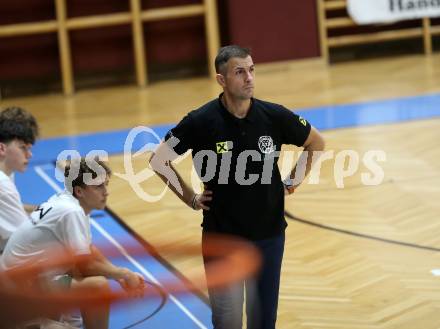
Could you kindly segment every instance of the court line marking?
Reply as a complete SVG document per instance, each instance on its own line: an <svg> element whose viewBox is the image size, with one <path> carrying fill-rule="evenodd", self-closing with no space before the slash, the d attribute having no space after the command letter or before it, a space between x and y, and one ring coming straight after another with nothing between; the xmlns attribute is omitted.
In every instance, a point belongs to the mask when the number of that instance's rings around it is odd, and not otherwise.
<svg viewBox="0 0 440 329"><path fill-rule="evenodd" d="M150 280L159 285L162 286L160 282L143 266L132 257L128 253L104 228L93 219L91 217L91 224L110 242L139 270L150 279ZM208 329L205 325L180 302L176 297L169 293L169 297L182 311L184 313L201 329ZM53 179L45 173L41 166L35 166L34 169L37 174L51 187L58 193L63 191Z"/></svg>
<svg viewBox="0 0 440 329"><path fill-rule="evenodd" d="M285 210L284 213L286 217L292 220L308 225L335 232L367 239L392 244L408 247L430 251L439 252L440 248L428 246L420 245L412 243L394 240L388 239L366 234L335 227L308 220L298 217L290 213L289 211Z"/></svg>

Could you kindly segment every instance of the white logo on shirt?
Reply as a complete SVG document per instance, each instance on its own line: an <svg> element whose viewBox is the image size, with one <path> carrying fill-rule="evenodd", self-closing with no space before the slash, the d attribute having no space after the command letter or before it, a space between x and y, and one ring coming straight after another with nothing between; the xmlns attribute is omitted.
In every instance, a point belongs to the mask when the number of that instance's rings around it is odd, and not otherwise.
<svg viewBox="0 0 440 329"><path fill-rule="evenodd" d="M275 151L275 147L272 140L271 136L261 136L259 139L258 144L260 151L265 154L269 154Z"/></svg>

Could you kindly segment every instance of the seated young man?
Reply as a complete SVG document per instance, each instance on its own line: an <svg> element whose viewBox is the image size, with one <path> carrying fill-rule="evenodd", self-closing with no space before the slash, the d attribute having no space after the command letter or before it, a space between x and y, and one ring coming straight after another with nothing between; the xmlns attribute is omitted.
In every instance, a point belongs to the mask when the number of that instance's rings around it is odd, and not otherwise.
<svg viewBox="0 0 440 329"><path fill-rule="evenodd" d="M96 288L109 289L107 279L113 279L119 282L123 288L141 292L144 286L142 276L125 268L117 267L110 263L91 243L90 212L94 209L103 209L106 204L108 193L107 188L111 172L108 166L99 160L87 161L83 158L67 165L65 169L65 191L52 197L46 202L40 205L31 215L31 221L22 225L11 236L5 248L0 264L0 268L5 270L38 261L42 261L54 256L55 251L68 255L73 254L77 256L92 255L92 259L86 263L71 269L64 269L51 274L51 278L62 278L62 280L53 279L49 285L68 286L72 289ZM88 310L81 310L84 325L86 329L98 329L108 328L109 310L109 305L104 305L98 309ZM57 252L57 257L61 256Z"/></svg>
<svg viewBox="0 0 440 329"><path fill-rule="evenodd" d="M12 233L24 222L30 221L14 182L13 175L16 172L23 172L27 167L29 160L32 157L31 148L35 141L38 134L38 127L35 119L31 114L20 108L16 107L12 107L0 112L0 254L1 254L7 241Z"/></svg>

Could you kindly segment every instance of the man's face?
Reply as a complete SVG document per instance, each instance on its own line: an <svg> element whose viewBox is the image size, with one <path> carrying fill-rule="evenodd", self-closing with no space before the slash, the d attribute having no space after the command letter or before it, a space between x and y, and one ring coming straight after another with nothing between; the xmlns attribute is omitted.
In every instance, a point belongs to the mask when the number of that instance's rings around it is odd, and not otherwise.
<svg viewBox="0 0 440 329"><path fill-rule="evenodd" d="M0 157L4 159L6 169L12 173L17 171L19 172L23 172L26 170L29 160L32 156L31 147L32 149L32 144L28 144L20 140L16 139L12 141L7 143L0 143Z"/></svg>
<svg viewBox="0 0 440 329"><path fill-rule="evenodd" d="M95 209L104 209L106 205L108 194L109 196L108 189L109 179L107 176L104 181L98 185L86 185L82 187L76 187L76 196L82 205L86 207L88 211Z"/></svg>
<svg viewBox="0 0 440 329"><path fill-rule="evenodd" d="M254 64L250 55L245 58L241 58L237 57L230 58L225 67L224 71L217 80L224 89L226 93L239 100L245 100L249 99L253 97L254 91L255 74L254 73Z"/></svg>

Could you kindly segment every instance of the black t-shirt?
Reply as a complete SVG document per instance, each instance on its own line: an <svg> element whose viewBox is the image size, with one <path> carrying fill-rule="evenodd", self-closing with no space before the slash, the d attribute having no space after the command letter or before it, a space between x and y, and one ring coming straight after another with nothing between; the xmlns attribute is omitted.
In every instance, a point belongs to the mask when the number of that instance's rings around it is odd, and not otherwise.
<svg viewBox="0 0 440 329"><path fill-rule="evenodd" d="M284 216L284 189L277 164L282 144L290 144L302 146L310 133L311 126L306 120L280 105L259 100L253 98L250 109L246 117L242 119L237 118L227 111L219 97L186 115L179 124L168 132L165 138L172 145L178 140L178 144L173 147L175 152L180 155L191 149L195 168L209 190L213 190L213 199L209 204L210 210L203 212L203 231L237 235L252 240L259 240L276 236L283 232L287 225Z"/></svg>

